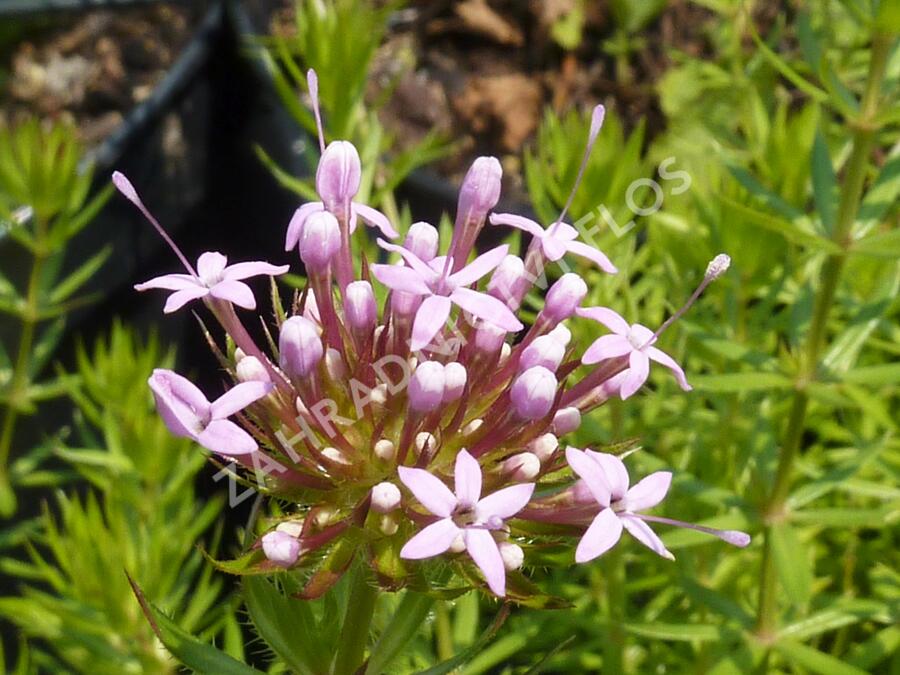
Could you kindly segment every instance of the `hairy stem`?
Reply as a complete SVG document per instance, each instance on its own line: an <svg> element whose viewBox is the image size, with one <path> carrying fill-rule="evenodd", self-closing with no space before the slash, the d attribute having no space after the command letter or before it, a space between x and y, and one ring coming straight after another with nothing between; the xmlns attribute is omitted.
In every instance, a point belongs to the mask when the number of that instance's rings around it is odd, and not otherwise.
<svg viewBox="0 0 900 675"><path fill-rule="evenodd" d="M370 628L375 608L378 591L369 578L368 571L364 564L360 564L353 574L352 585L341 633L340 647L336 655L333 671L334 675L353 675L364 663Z"/></svg>

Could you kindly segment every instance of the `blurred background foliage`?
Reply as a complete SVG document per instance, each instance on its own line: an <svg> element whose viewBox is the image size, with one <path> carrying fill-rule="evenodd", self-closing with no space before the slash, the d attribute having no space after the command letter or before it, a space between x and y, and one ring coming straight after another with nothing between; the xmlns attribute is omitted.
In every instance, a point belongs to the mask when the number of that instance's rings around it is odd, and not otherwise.
<svg viewBox="0 0 900 675"><path fill-rule="evenodd" d="M658 128L610 111L570 215L622 270L615 278L581 267L591 290L585 304L608 305L630 320L658 327L700 282L707 261L722 250L732 255L732 268L660 342L684 366L695 391L685 396L666 373L652 373L649 391L626 406L614 400L588 417L569 443L594 446L635 439L642 449L627 459L632 475L673 467L677 477L660 514L717 527L746 529L755 536L750 548L739 552L682 529L663 534L677 562L658 559L630 543L588 567L547 556L527 570L537 583L575 604L565 612L518 610L496 631L497 602L471 593L452 601L416 605L414 596L381 598L375 624L377 635L402 616L417 618L417 637L391 664L392 672L417 672L443 660L467 674L491 672L900 673L900 574L897 570L900 452L897 434L900 385L900 270L898 109L900 7L892 0L838 0L780 4L762 31L753 19L762 2L694 0L717 17L707 25L712 54L678 53L654 88L665 123ZM71 130L30 125L0 132L0 235L29 254L24 274L0 274L0 307L13 321L0 350L0 407L10 428L49 397L69 396L73 413L67 428L43 430L43 443L4 472L6 483L55 489L38 516L4 528L0 569L17 591L0 598L0 614L18 628L22 647L6 672L174 672L177 668L144 619L122 570L127 569L152 603L166 643L193 649L214 641L231 657L220 672L249 656L276 673L305 663L282 638L300 625L318 626L297 643L321 649L337 636L327 628L349 600L340 584L332 597L300 611L284 594L292 581L249 583L244 609L232 595L232 580L215 573L200 553L235 537L222 529L222 498L202 499L193 484L206 462L194 446L167 434L143 385L153 366L173 362L174 353L118 324L92 347L80 347L70 368L49 368L77 291L106 260L103 249L63 279L58 275L67 240L90 221L107 195L89 198L91 179ZM328 138L348 138L359 147L365 173L360 198L382 208L404 231L412 219L393 193L410 172L455 150L439 133L400 153L365 93L375 53L398 6L353 0L297 1L295 33L269 36L252 45L276 83L283 107L311 134L316 128L304 100L307 67L317 68ZM534 139L522 152L522 181L534 211L544 223L553 221L575 177L589 123L584 111L546 111ZM669 3L610 2L611 34L601 45L622 85L634 83L633 61L647 46L644 33ZM580 48L591 0L577 0L555 20L552 36L563 51ZM311 179L292 176L259 148L275 179L304 199L315 199ZM589 322L572 322L583 342L600 334ZM280 608L282 625L263 622L265 606ZM8 487L2 506L16 508Z"/></svg>

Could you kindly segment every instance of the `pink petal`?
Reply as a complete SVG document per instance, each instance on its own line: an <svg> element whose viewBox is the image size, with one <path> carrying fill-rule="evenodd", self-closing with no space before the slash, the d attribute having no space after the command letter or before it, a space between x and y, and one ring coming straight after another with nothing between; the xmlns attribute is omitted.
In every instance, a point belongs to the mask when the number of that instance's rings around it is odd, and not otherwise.
<svg viewBox="0 0 900 675"><path fill-rule="evenodd" d="M656 341L656 338L653 331L647 327L638 323L630 325L630 336L641 348L648 346Z"/></svg>
<svg viewBox="0 0 900 675"><path fill-rule="evenodd" d="M542 238L541 245L543 252L547 259L554 262L559 260L565 255L567 248L565 242L555 238L553 236L547 235Z"/></svg>
<svg viewBox="0 0 900 675"><path fill-rule="evenodd" d="M558 241L563 242L568 242L577 238L579 233L575 227L563 222L557 222L547 229L547 235L552 237Z"/></svg>
<svg viewBox="0 0 900 675"><path fill-rule="evenodd" d="M156 403L157 409L168 429L175 435L185 437L193 437L209 413L210 404L202 392L190 381L173 371L165 369L155 369L148 381Z"/></svg>
<svg viewBox="0 0 900 675"><path fill-rule="evenodd" d="M497 544L489 531L483 529L470 527L465 529L464 537L467 551L469 555L482 572L492 592L499 597L505 596L505 568Z"/></svg>
<svg viewBox="0 0 900 675"><path fill-rule="evenodd" d="M289 265L276 266L263 261L249 261L235 264L225 268L222 274L223 280L230 280L232 281L245 279L254 276L277 276L285 273L290 269Z"/></svg>
<svg viewBox="0 0 900 675"><path fill-rule="evenodd" d="M566 458L571 468L584 482L599 505L605 508L610 506L611 489L607 478L600 465L582 451L571 447L566 449Z"/></svg>
<svg viewBox="0 0 900 675"><path fill-rule="evenodd" d="M451 299L444 296L431 295L425 298L417 311L413 325L410 346L414 352L425 348L444 326L449 316L451 308Z"/></svg>
<svg viewBox="0 0 900 675"><path fill-rule="evenodd" d="M150 289L163 289L176 291L183 290L194 287L203 287L199 280L190 275L184 274L169 274L160 276L134 286L135 290L142 291Z"/></svg>
<svg viewBox="0 0 900 675"><path fill-rule="evenodd" d="M602 470L611 492L611 501L614 502L623 498L628 492L630 479L627 469L621 459L612 454L596 452L589 450L586 453L588 457L598 464Z"/></svg>
<svg viewBox="0 0 900 675"><path fill-rule="evenodd" d="M673 373L679 385L684 391L688 391L692 390L691 385L687 382L685 374L682 368L675 362L673 358L661 350L652 346L644 349L644 353L651 359L670 369Z"/></svg>
<svg viewBox="0 0 900 675"><path fill-rule="evenodd" d="M198 259L197 268L198 274L202 280L206 280L218 278L227 264L227 257L218 252L204 252Z"/></svg>
<svg viewBox="0 0 900 675"><path fill-rule="evenodd" d="M406 248L387 242L380 238L376 241L380 247L386 250L393 252L398 253L411 268L425 281L437 279L438 275L431 267Z"/></svg>
<svg viewBox="0 0 900 675"><path fill-rule="evenodd" d="M498 517L504 520L512 517L524 508L532 497L535 487L534 483L523 483L504 488L493 493L478 501L475 509L477 519L484 524L493 517Z"/></svg>
<svg viewBox="0 0 900 675"><path fill-rule="evenodd" d="M598 557L607 551L620 540L623 525L619 518L612 509L604 508L594 519L577 546L575 557L576 563L585 563Z"/></svg>
<svg viewBox="0 0 900 675"><path fill-rule="evenodd" d="M211 292L205 287L200 285L177 291L169 296L164 307L164 313L171 313L178 310L190 301L207 296Z"/></svg>
<svg viewBox="0 0 900 675"><path fill-rule="evenodd" d="M544 228L538 223L530 219L515 214L501 213L493 213L490 217L490 223L493 225L507 225L527 232L535 237L542 238L545 233Z"/></svg>
<svg viewBox="0 0 900 675"><path fill-rule="evenodd" d="M432 513L442 518L447 518L452 514L458 503L457 498L444 483L427 471L422 469L403 467L399 467L398 472L400 479L419 501L423 505Z"/></svg>
<svg viewBox="0 0 900 675"><path fill-rule="evenodd" d="M489 323L510 332L515 332L521 330L523 326L506 304L492 296L466 288L458 288L449 296L453 302L464 310Z"/></svg>
<svg viewBox="0 0 900 675"><path fill-rule="evenodd" d="M662 501L666 495L671 484L672 472L658 471L646 476L627 491L626 500L626 509L630 511L641 511L652 508Z"/></svg>
<svg viewBox="0 0 900 675"><path fill-rule="evenodd" d="M424 528L410 539L401 549L400 556L406 559L422 559L439 555L447 551L460 532L460 528L455 524L451 518L444 518Z"/></svg>
<svg viewBox="0 0 900 675"><path fill-rule="evenodd" d="M252 310L256 308L256 302L252 291L244 282L227 280L219 282L212 287L209 292L214 297L231 302L243 308Z"/></svg>
<svg viewBox="0 0 900 675"><path fill-rule="evenodd" d="M470 263L454 274L449 277L449 281L456 286L467 286L474 283L493 270L501 263L508 253L509 245L501 245L484 253L477 257Z"/></svg>
<svg viewBox="0 0 900 675"><path fill-rule="evenodd" d="M572 241L566 244L567 250L571 253L587 259L593 262L604 271L610 274L616 274L618 270L604 253L597 249L584 243L576 241Z"/></svg>
<svg viewBox="0 0 900 675"><path fill-rule="evenodd" d="M660 539L645 522L637 518L623 514L621 518L622 523L631 535L641 543L659 555L670 560L674 560L674 555L668 550Z"/></svg>
<svg viewBox="0 0 900 675"><path fill-rule="evenodd" d="M238 384L211 403L210 411L212 419L223 419L228 417L267 395L271 390L273 386L271 382L250 381Z"/></svg>
<svg viewBox="0 0 900 675"><path fill-rule="evenodd" d="M409 293L415 295L427 295L431 292L420 274L408 267L397 265L373 264L370 268L374 277L384 285L393 290Z"/></svg>
<svg viewBox="0 0 900 675"><path fill-rule="evenodd" d="M628 336L630 329L629 323L616 312L606 307L585 307L576 309L576 314L581 317L592 319L604 325L612 332L622 336Z"/></svg>
<svg viewBox="0 0 900 675"><path fill-rule="evenodd" d="M324 210L324 206L322 202L310 202L300 206L295 212L290 221L287 231L286 237L285 250L289 251L293 249L297 246L302 234L303 227L308 217L313 213L319 211Z"/></svg>
<svg viewBox="0 0 900 675"><path fill-rule="evenodd" d="M455 492L460 508L471 508L477 503L481 495L482 483L482 472L478 461L464 449L457 454L455 465Z"/></svg>
<svg viewBox="0 0 900 675"><path fill-rule="evenodd" d="M591 344L582 357L582 363L586 365L594 364L607 359L611 359L623 356L629 353L635 349L628 340L620 335L616 334L608 334L600 337Z"/></svg>
<svg viewBox="0 0 900 675"><path fill-rule="evenodd" d="M631 352L629 359L629 368L620 388L620 396L622 400L625 400L637 392L647 379L649 372L649 359L643 352L636 350Z"/></svg>
<svg viewBox="0 0 900 675"><path fill-rule="evenodd" d="M399 234L393 227L387 217L379 211L369 206L359 203L353 202L351 205L351 212L357 215L369 224L375 226L386 236L393 239L397 238Z"/></svg>
<svg viewBox="0 0 900 675"><path fill-rule="evenodd" d="M197 442L209 450L225 456L237 456L252 453L258 449L258 445L251 435L236 424L228 420L213 420L196 438Z"/></svg>

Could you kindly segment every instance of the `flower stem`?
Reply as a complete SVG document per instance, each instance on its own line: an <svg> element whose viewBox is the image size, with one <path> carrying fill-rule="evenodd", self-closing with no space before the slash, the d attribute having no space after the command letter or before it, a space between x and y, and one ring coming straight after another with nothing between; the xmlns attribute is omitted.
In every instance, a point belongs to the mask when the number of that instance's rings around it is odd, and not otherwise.
<svg viewBox="0 0 900 675"><path fill-rule="evenodd" d="M341 633L340 648L336 655L333 671L334 675L354 675L364 662L371 622L373 617L378 593L376 588L369 578L368 570L364 564L359 564L353 575L350 593Z"/></svg>
<svg viewBox="0 0 900 675"><path fill-rule="evenodd" d="M815 298L811 324L801 356L802 360L771 493L763 511L765 526L756 632L764 642L771 642L777 628L776 575L771 542L772 529L784 516L784 508L790 489L794 461L801 448L809 399L804 387L816 378L821 353L826 342L828 321L847 255L847 249L852 241L852 229L862 198L868 163L877 130L876 120L879 110L879 97L892 41L888 35L875 34L873 40L868 78L854 132L852 150L847 161L837 220L830 238L844 250L828 257L821 269L818 292Z"/></svg>

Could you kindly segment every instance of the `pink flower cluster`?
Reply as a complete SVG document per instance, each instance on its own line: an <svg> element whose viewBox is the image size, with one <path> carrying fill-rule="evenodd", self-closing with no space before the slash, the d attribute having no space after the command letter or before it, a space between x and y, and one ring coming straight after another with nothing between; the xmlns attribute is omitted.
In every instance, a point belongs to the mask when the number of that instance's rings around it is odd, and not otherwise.
<svg viewBox="0 0 900 675"><path fill-rule="evenodd" d="M612 275L618 271L603 253L579 239L579 232L560 217L547 228L515 214L491 214L500 197L501 166L494 157L477 158L463 181L451 242L443 250L435 226L414 222L399 246L395 226L384 214L355 200L360 184L360 159L352 143L337 140L326 146L320 125L321 158L315 180L321 201L300 205L286 230L286 250L297 250L309 283L288 309L275 306L276 323L265 343L253 337L236 311L257 309L248 278L283 274L289 268L261 262L228 263L220 253L203 253L194 269L170 240L121 173L112 177L119 190L138 207L175 250L187 273L160 276L135 288L171 290L164 311L173 312L196 300L205 304L230 338L219 354L233 387L213 402L182 375L159 369L149 380L159 411L172 433L194 439L220 458L243 465L245 477L255 473L260 491L296 505L263 535L249 555L263 569L310 566L319 593L323 585L312 568L326 564L330 584L364 551L384 587L398 587L424 578L415 561L445 555L463 567L470 558L494 595L507 595L507 575L521 567L535 536L526 523L585 528L574 554L577 562L591 561L618 542L623 529L658 555L673 557L646 523L659 522L698 528L742 547L750 540L744 533L715 531L643 513L663 500L672 481L670 472L653 473L633 485L619 456L574 448L560 450L560 439L578 429L583 416L615 395L628 400L646 383L651 360L670 369L683 390L691 389L679 364L655 345L660 332L626 320L607 307L581 307L588 289L580 275L567 271L550 284L537 317L526 326L517 315L525 297L555 272L547 265L574 254ZM505 244L478 254L475 243L486 223L517 227L533 237L521 259ZM358 222L379 228L383 261L364 266L353 254L353 238L368 236ZM579 318L600 323L611 331L582 350L564 323ZM595 108L586 150L573 195L603 121L603 107ZM710 267L698 292L727 268L727 256L720 256ZM310 91L318 120L316 76L310 71ZM353 536L352 554L340 547Z"/></svg>

